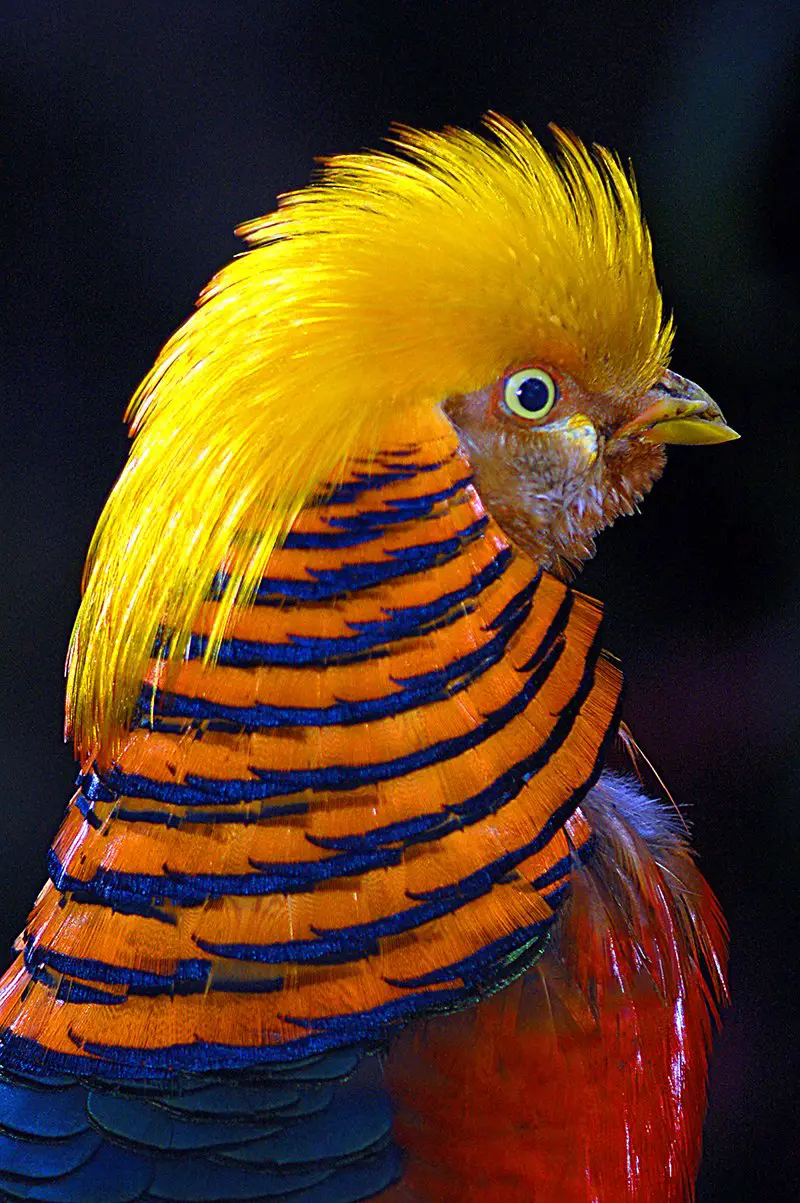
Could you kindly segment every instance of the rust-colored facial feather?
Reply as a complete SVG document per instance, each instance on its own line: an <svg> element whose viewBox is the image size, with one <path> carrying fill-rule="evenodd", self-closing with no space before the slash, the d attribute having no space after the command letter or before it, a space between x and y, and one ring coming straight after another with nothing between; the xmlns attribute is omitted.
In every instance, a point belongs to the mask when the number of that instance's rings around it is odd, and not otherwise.
<svg viewBox="0 0 800 1203"><path fill-rule="evenodd" d="M538 563L568 577L575 565L595 554L594 536L621 515L629 515L662 473L665 463L664 448L637 435L618 434L646 407L649 392L638 398L593 393L551 364L540 365L555 381L558 395L552 409L539 422L511 414L503 403L503 388L514 368L488 388L450 399L443 405L475 470L478 491L503 530Z"/></svg>

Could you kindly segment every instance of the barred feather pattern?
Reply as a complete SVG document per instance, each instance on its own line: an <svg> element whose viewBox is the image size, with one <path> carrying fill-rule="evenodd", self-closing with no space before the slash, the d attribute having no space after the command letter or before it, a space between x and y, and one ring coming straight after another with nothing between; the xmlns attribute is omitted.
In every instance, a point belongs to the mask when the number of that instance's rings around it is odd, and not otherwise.
<svg viewBox="0 0 800 1203"><path fill-rule="evenodd" d="M575 867L570 895L553 930L548 949L533 969L503 992L466 1013L409 1032L394 1046L387 1074L399 1108L396 1129L409 1154L403 1184L384 1197L397 1203L551 1203L596 1203L600 1200L618 1203L691 1203L699 1164L709 1043L720 1004L726 1001L727 934L718 903L698 870L670 812L644 795L636 783L606 771L581 805L596 839L592 859Z"/></svg>
<svg viewBox="0 0 800 1203"><path fill-rule="evenodd" d="M380 1039L417 1014L460 1006L511 981L539 956L581 850L588 851L591 831L579 808L614 734L622 676L602 652L599 607L517 555L479 502L454 433L423 444L395 446L367 464L352 463L348 476L305 509L263 580L254 606L243 608L215 666L204 665L203 650L218 601L210 598L193 635L189 657L166 678L157 652L143 687L135 724L118 760L87 763L50 856L50 876L21 938L19 958L0 984L0 1056L5 1067L131 1080L288 1062L346 1045ZM224 572L217 577L215 598L227 588Z"/></svg>
<svg viewBox="0 0 800 1203"><path fill-rule="evenodd" d="M671 814L643 795L636 784L606 771L581 806L594 831L592 858L576 863L572 888L542 959L518 981L463 1014L430 1021L394 1041L384 1075L379 1060L356 1048L321 1054L249 1075L181 1075L168 1089L84 1081L77 1077L0 1071L0 1199L35 1197L120 1203L238 1198L340 1203L375 1197L390 1203L432 1203L467 1200L587 1203L591 1201L686 1203L691 1200L699 1153L708 1042L718 1002L725 1000L725 931L716 902L693 864ZM394 1131L404 1150L394 1143L387 1085L394 1095Z"/></svg>

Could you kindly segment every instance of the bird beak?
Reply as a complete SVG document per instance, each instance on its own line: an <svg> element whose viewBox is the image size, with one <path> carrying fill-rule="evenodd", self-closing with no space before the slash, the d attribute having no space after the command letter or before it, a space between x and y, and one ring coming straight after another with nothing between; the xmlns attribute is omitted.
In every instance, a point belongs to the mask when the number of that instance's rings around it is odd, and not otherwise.
<svg viewBox="0 0 800 1203"><path fill-rule="evenodd" d="M726 424L720 409L701 388L673 372L665 371L661 379L643 398L643 408L639 414L617 431L615 438L634 436L646 442L665 444L714 444L733 440L741 437Z"/></svg>

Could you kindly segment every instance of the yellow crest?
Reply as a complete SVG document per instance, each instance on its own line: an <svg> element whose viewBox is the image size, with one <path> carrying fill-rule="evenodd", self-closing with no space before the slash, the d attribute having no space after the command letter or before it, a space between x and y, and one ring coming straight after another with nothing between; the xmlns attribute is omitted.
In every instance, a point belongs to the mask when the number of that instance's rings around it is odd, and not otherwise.
<svg viewBox="0 0 800 1203"><path fill-rule="evenodd" d="M132 453L103 511L89 551L82 600L68 657L67 721L81 755L113 754L126 730L159 632L171 632L159 655L180 659L215 574L223 563L231 577L207 651L212 660L236 605L248 602L299 509L356 454L369 456L389 433L439 419L438 406L446 397L486 386L511 364L540 356L558 364L592 390L634 395L650 386L666 365L671 340L653 270L651 248L634 187L616 157L555 129L556 156L552 159L526 128L490 115L488 139L456 128L437 133L398 129L392 145L400 152L333 157L313 185L283 198L276 212L240 228L251 249L218 273L201 295L196 312L169 341L129 405Z"/></svg>

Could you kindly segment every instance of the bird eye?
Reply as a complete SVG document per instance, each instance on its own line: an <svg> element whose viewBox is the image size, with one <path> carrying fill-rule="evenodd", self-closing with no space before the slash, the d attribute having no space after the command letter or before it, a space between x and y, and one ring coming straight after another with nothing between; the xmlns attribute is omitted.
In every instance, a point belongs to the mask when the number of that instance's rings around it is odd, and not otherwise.
<svg viewBox="0 0 800 1203"><path fill-rule="evenodd" d="M506 379L504 387L503 402L507 410L514 415L530 420L539 419L547 415L554 405L558 395L558 389L556 383L550 374L543 369L527 368L513 374Z"/></svg>

